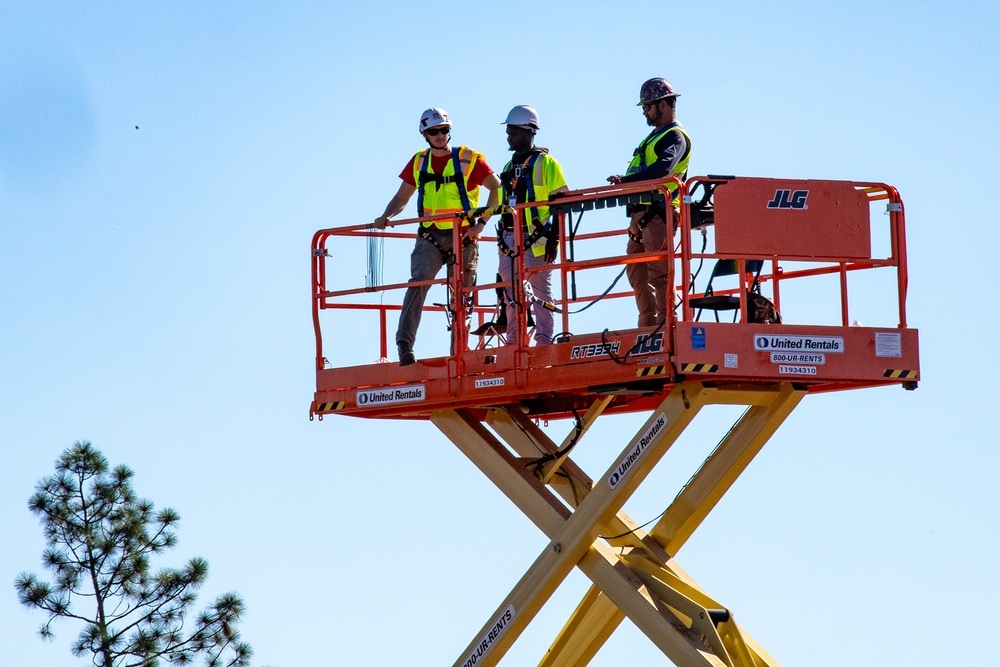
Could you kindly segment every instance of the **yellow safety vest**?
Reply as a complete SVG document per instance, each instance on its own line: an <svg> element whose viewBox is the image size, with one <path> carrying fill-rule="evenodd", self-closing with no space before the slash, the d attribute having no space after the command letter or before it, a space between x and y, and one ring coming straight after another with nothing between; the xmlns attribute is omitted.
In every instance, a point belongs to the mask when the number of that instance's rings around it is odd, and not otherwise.
<svg viewBox="0 0 1000 667"><path fill-rule="evenodd" d="M418 192L418 217L441 215L447 213L459 213L477 207L479 198L479 187L468 190L468 180L476 163L481 157L479 153L465 146L460 146L452 149L452 155L441 174L434 174L432 165L431 148L416 152L413 161L413 173ZM424 226L435 226L441 229L451 229L454 222L443 220L433 222L423 222ZM456 162L459 166L460 178L456 178Z"/></svg>
<svg viewBox="0 0 1000 667"><path fill-rule="evenodd" d="M686 176L691 150L691 141L689 136L679 123L672 123L659 132L651 132L643 141L635 151L626 173L628 175L639 172L655 162L658 157L655 150L656 144L671 131L677 130L684 136L687 143L687 151L673 168L670 173L671 176L676 176L683 181ZM679 207L680 202L676 197L677 184L671 183L667 186L671 195L674 207ZM650 203L650 199L643 198L640 203Z"/></svg>
<svg viewBox="0 0 1000 667"><path fill-rule="evenodd" d="M533 154L531 161L532 165L529 173L521 175L527 179L528 201L524 203L548 200L550 194L549 183L545 176L546 166L553 170L553 178L557 177L555 172L558 171L559 182L552 184L561 188L565 183L554 159L545 152ZM532 232L535 225L544 225L549 219L550 214L548 205L524 209L528 233ZM542 256L545 252L547 237L541 237L533 244L531 248L533 256ZM504 175L514 169L513 162L508 162L503 169ZM512 193L507 191L505 182L504 193L504 202L508 201Z"/></svg>

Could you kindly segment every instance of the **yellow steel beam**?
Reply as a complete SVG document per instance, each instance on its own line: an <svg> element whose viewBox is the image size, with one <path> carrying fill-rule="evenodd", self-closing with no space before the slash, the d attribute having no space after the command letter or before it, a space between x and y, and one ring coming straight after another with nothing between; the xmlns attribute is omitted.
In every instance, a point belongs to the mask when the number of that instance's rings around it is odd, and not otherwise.
<svg viewBox="0 0 1000 667"><path fill-rule="evenodd" d="M736 425L685 488L651 532L654 539L669 554L675 554L805 394L784 383L772 389L755 388L714 389L706 394L706 402L714 404L748 404L752 406ZM587 636L608 637L622 620L621 614L607 598L596 595L594 587L586 595L586 608L581 604L571 617L541 664L547 667L564 667L586 665L600 647L594 647L583 638ZM777 662L743 630L742 638L752 650L756 664L776 666ZM662 561L664 567L690 585L697 585L669 558ZM570 647L565 661L559 657L567 649L561 647Z"/></svg>
<svg viewBox="0 0 1000 667"><path fill-rule="evenodd" d="M636 624L652 637L661 650L693 664L710 666L721 665L698 642L679 630L674 616L656 607L640 581L620 562L612 548L595 543L578 565L615 600L616 608L625 609ZM556 522L549 502L539 503L530 497L540 489L523 474L523 460L512 457L465 411L445 411L432 415L432 420L501 488L511 496L516 496L519 506L543 530ZM498 639L507 632L506 646L515 640L520 631L510 622L521 613L521 607L511 603L498 609L461 664L490 664L485 656L494 650ZM496 648L495 661L502 655L500 648Z"/></svg>
<svg viewBox="0 0 1000 667"><path fill-rule="evenodd" d="M626 616L675 664L693 667L727 667L713 648L682 625L673 610L663 605L643 582L624 562L618 559L613 549L597 541L578 564L581 568L614 606ZM595 652L601 645L592 645Z"/></svg>
<svg viewBox="0 0 1000 667"><path fill-rule="evenodd" d="M619 585L622 579L610 566L601 568L594 543L601 531L614 517L624 503L687 426L701 407L704 388L700 385L676 386L652 414L615 463L569 517L553 534L548 530L554 521L552 495L538 487L539 479L530 485L527 476L517 470L514 458L472 417L452 411L435 412L431 418L458 446L471 455L478 466L553 539L540 555L455 664L487 667L496 663L568 573L586 557L594 566L584 569L610 571L606 586ZM691 643L671 650L698 653ZM542 513L541 521L534 518L534 512Z"/></svg>
<svg viewBox="0 0 1000 667"><path fill-rule="evenodd" d="M513 454L467 411L439 411L431 419L552 541L455 665L495 665L575 564L595 582L540 664L546 667L585 666L626 615L676 664L687 666L773 667L778 664L731 618L713 623L708 609L722 609L670 557L688 538L803 396L788 384L762 389L704 387L696 383L676 386L597 485L569 459L567 449L573 438L580 438L608 404L599 398L581 421L581 433L571 432L559 447L517 408L491 410L486 418L490 426L518 456ZM619 508L696 414L706 404L748 404L752 405L679 495L648 536ZM596 538L602 533L621 536L616 540L604 539L630 555L622 557ZM566 502L560 503L546 483Z"/></svg>
<svg viewBox="0 0 1000 667"><path fill-rule="evenodd" d="M755 667L755 661L727 609L706 594L683 581L668 570L644 558L624 557L630 566L630 570L663 602L678 614L686 626L698 634L726 664L735 667Z"/></svg>
<svg viewBox="0 0 1000 667"><path fill-rule="evenodd" d="M570 667L574 665L587 664L612 634L625 615L596 585L592 585L566 624L566 628L572 628L573 632L561 632L548 650L538 667ZM604 610L614 619L614 623L606 623Z"/></svg>
<svg viewBox="0 0 1000 667"><path fill-rule="evenodd" d="M601 647L625 615L601 590L597 585L593 585L575 614L586 621L581 623L571 620L540 662L538 667L569 667L587 664ZM491 410L486 421L514 451L525 458L564 449L570 436L559 449L536 424L519 410L515 407ZM656 542L646 537L644 532L624 511L620 511L603 532L623 536L616 539L603 538L610 544L644 551L648 557L666 565L674 574L693 586L698 586L666 553ZM550 483L571 507L575 508L593 485L592 480L570 460L566 459L562 469L562 478L553 478ZM591 606L602 611L590 613ZM607 623L605 618L613 618L615 622ZM584 425L590 425L585 416Z"/></svg>
<svg viewBox="0 0 1000 667"><path fill-rule="evenodd" d="M476 419L467 410L443 410L431 413L430 419L459 449L547 535L554 534L571 514L568 508L555 497L525 465L524 461L514 456Z"/></svg>
<svg viewBox="0 0 1000 667"><path fill-rule="evenodd" d="M566 447L573 434L568 435L562 447L558 447L533 421L517 409L493 409L487 416L487 422L516 453L526 459L554 453ZM593 480L569 458L563 458L558 473L551 476L548 482L553 489L571 508L576 509L593 487ZM606 528L609 535L624 535L617 540L606 540L614 546L628 546L643 549L641 538L634 531L639 527L623 512L619 512ZM584 433L590 423L584 420ZM602 407L607 402L601 401Z"/></svg>
<svg viewBox="0 0 1000 667"><path fill-rule="evenodd" d="M724 438L695 475L671 504L663 516L649 532L670 555L675 555L708 514L715 506L800 401L806 392L795 388L789 383L782 383L772 395L768 406L751 406Z"/></svg>
<svg viewBox="0 0 1000 667"><path fill-rule="evenodd" d="M544 483L549 483L569 456L571 445L574 441L578 441L603 412L612 399L612 395L607 395L596 400L580 420L580 430L574 429L567 436L558 449L559 454L552 460L545 465L539 476Z"/></svg>

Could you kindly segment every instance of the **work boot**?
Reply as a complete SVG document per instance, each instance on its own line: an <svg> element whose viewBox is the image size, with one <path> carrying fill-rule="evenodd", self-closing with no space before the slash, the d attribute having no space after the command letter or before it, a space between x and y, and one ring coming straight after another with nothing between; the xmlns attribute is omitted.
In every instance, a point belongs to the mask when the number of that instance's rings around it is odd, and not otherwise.
<svg viewBox="0 0 1000 667"><path fill-rule="evenodd" d="M400 366L406 366L415 363L416 360L410 344L400 341L397 344L399 363Z"/></svg>

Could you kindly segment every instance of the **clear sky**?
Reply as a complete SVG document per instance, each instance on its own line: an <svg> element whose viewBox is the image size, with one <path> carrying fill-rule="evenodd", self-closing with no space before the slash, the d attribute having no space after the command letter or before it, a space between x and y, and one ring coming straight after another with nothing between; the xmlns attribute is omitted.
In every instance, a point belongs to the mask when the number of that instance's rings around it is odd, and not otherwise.
<svg viewBox="0 0 1000 667"><path fill-rule="evenodd" d="M497 168L507 160L502 121L511 105L529 103L541 113L539 140L559 158L571 187L593 186L622 169L647 129L635 104L643 80L663 75L681 92L677 113L694 140L691 172L883 181L899 187L906 203L910 263L909 318L921 334L922 383L915 393L889 388L806 398L677 558L784 665L939 665L986 661L1000 619L997 568L1000 460L995 432L997 360L998 130L991 116L1000 101L1000 11L993 2L525 3L397 3L0 2L0 520L0 638L4 664L31 667L78 664L67 651L77 625L56 624L57 642L44 645L34 634L44 618L19 606L12 583L21 570L41 571L42 534L25 502L62 450L81 438L134 469L137 492L182 514L178 544L165 565L202 555L212 567L201 605L228 589L241 592L249 609L242 630L262 665L444 665L456 659L548 540L431 425L334 418L309 422L314 353L309 300L309 242L315 229L371 221L395 192L402 163L422 145L414 127L423 108L442 105L453 116L455 141L475 146ZM625 507L641 523L660 512L735 417L723 410L715 427L696 431L648 496ZM588 586L578 571L567 580L502 664L535 664ZM642 417L609 418L579 448L585 469L601 471ZM662 657L645 637L625 623L591 664L662 663ZM405 252L386 257L387 273L405 271ZM548 429L558 442L570 425L553 422Z"/></svg>

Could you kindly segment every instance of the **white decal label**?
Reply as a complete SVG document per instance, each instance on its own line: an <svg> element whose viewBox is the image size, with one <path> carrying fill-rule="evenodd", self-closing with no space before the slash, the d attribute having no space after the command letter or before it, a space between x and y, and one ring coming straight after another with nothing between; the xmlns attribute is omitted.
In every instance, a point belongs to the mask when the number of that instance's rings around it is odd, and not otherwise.
<svg viewBox="0 0 1000 667"><path fill-rule="evenodd" d="M358 390L356 397L356 402L359 407L369 407L381 405L424 401L426 397L424 384L398 387L391 387L379 389Z"/></svg>
<svg viewBox="0 0 1000 667"><path fill-rule="evenodd" d="M779 373L798 375L807 375L812 376L817 375L817 368L814 366L793 366L779 365L778 369Z"/></svg>
<svg viewBox="0 0 1000 667"><path fill-rule="evenodd" d="M807 353L781 352L771 352L771 363L812 364L822 365L825 364L825 355L821 353L817 353L811 354Z"/></svg>
<svg viewBox="0 0 1000 667"><path fill-rule="evenodd" d="M620 341L616 340L617 341L574 346L571 350L570 359L582 359L613 354L617 354L620 349Z"/></svg>
<svg viewBox="0 0 1000 667"><path fill-rule="evenodd" d="M875 332L875 355L878 357L894 357L898 358L902 356L902 342L901 333L895 332Z"/></svg>
<svg viewBox="0 0 1000 667"><path fill-rule="evenodd" d="M660 412L652 423L642 434L638 440L616 464L607 480L610 488L615 489L632 468L656 437L665 428L667 421L664 413Z"/></svg>
<svg viewBox="0 0 1000 667"><path fill-rule="evenodd" d="M738 368L738 355L733 353L724 353L724 367L729 368Z"/></svg>
<svg viewBox="0 0 1000 667"><path fill-rule="evenodd" d="M464 667L471 667L477 664L483 659L493 646L497 640L502 635L516 615L513 604L509 604L500 614L491 626L487 633L482 636L475 647L461 664Z"/></svg>
<svg viewBox="0 0 1000 667"><path fill-rule="evenodd" d="M758 351L818 352L839 354L844 352L845 348L843 338L838 336L773 335L760 333L754 335L754 349Z"/></svg>
<svg viewBox="0 0 1000 667"><path fill-rule="evenodd" d="M475 385L476 389L490 387L504 386L505 382L505 377L495 377L497 378L478 379L475 381Z"/></svg>

